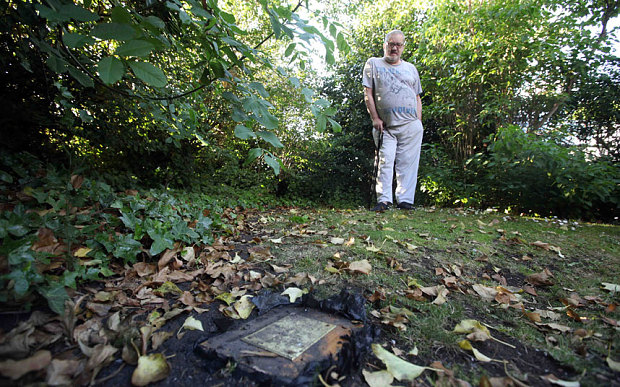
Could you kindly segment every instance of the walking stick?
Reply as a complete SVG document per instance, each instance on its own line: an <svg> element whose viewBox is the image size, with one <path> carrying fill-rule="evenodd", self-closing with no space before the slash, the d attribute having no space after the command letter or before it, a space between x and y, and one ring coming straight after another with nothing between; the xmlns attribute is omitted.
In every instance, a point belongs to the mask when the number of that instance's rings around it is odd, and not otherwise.
<svg viewBox="0 0 620 387"><path fill-rule="evenodd" d="M379 164L380 150L382 146L383 138L384 133L381 130L379 137L378 143L376 144L375 153L375 160L374 167L373 180L371 186L371 191L369 197L369 210L376 204L378 198L376 194L376 183L378 175L378 168ZM373 204L373 196L375 200ZM375 143L373 138L373 144Z"/></svg>

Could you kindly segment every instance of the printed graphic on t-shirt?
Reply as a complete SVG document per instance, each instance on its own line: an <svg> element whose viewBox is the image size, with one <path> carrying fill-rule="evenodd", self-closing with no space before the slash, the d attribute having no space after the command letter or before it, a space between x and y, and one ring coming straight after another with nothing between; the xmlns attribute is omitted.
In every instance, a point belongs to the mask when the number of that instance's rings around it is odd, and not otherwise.
<svg viewBox="0 0 620 387"><path fill-rule="evenodd" d="M375 104L379 115L387 126L394 126L401 125L416 120L417 116L416 108L417 104L417 96L421 91L419 76L415 66L407 62L403 61L398 65L393 66L389 64L382 58L370 58L366 64L363 75L363 85L374 89Z"/></svg>

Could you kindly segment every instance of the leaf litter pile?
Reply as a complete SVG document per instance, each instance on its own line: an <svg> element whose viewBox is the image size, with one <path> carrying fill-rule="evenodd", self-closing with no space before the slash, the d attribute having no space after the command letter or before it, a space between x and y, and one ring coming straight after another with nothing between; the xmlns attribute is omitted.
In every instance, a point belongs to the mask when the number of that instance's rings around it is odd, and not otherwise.
<svg viewBox="0 0 620 387"><path fill-rule="evenodd" d="M157 229L141 231L145 238L123 239L129 228L136 234L149 216L123 212L121 205L106 209L108 223L96 225L111 235L100 244L120 242L107 248L109 263L98 277L77 282L63 299L65 314L52 313L39 299L27 299L33 310L27 313L16 300L3 309L0 342L0 372L4 382L20 385L44 381L48 385L188 384L197 381L205 385L252 384L251 379L236 375L234 361L213 373L193 351L194 344L258 315L252 299L266 290L283 294L293 304L310 294L325 298L348 287L364 294L370 323L382 327L361 370L330 369L317 376L317 382L327 386L443 385L447 386L620 385L620 341L618 321L620 237L618 227L505 216L493 212L423 209L409 212L391 211L379 215L363 210L305 210L287 207L268 210L222 208L211 239L200 236L184 239ZM41 226L28 249L46 253L47 263L37 270L49 274L66 264L67 251L83 269L97 264L96 246L84 241L69 245L50 228ZM186 230L194 230L205 218L184 218ZM133 251L134 259L122 259L124 252L109 253L119 246ZM45 293L50 308L58 300ZM270 356L263 350L246 356ZM5 250L1 260L12 259ZM17 286L15 279L4 286ZM206 210L198 213L215 217ZM7 231L4 243L12 237Z"/></svg>

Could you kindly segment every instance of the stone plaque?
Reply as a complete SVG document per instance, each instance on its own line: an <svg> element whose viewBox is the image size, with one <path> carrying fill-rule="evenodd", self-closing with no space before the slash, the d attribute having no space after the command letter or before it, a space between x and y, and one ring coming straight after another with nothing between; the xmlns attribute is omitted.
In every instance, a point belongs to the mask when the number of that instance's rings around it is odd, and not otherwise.
<svg viewBox="0 0 620 387"><path fill-rule="evenodd" d="M294 360L336 327L335 325L296 314L290 314L243 338L242 341L251 344L289 359Z"/></svg>

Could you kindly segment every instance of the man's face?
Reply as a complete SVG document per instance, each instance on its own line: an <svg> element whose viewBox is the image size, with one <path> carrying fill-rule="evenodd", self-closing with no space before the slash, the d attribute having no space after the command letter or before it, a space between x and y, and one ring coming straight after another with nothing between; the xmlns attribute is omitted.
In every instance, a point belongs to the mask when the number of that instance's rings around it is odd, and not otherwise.
<svg viewBox="0 0 620 387"><path fill-rule="evenodd" d="M403 35L397 34L392 34L388 39L388 41L383 45L384 53L384 57L387 62L393 64L398 64L403 51L405 39Z"/></svg>

